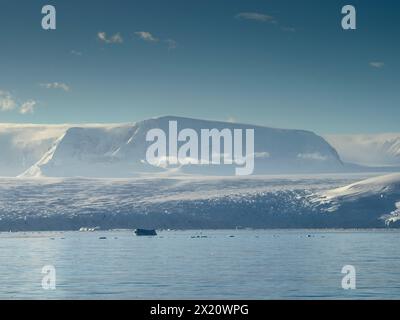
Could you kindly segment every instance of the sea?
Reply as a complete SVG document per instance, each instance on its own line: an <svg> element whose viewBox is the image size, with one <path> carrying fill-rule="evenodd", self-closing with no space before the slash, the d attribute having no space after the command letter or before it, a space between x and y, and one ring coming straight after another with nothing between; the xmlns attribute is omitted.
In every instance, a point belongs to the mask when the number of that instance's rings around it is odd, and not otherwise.
<svg viewBox="0 0 400 320"><path fill-rule="evenodd" d="M189 230L183 231L171 230L159 231L156 237L138 237L130 230L122 230L87 232L18 232L0 233L0 299L165 299L291 299L400 299L400 252L398 248L400 230Z"/></svg>

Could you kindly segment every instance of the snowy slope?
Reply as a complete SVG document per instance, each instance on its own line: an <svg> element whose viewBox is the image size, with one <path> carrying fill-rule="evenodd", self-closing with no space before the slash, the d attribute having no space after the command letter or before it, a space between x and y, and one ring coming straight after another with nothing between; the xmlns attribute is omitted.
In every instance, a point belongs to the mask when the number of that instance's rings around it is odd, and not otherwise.
<svg viewBox="0 0 400 320"><path fill-rule="evenodd" d="M367 135L363 134L347 135L328 135L324 137L339 153L343 161L369 166L400 166L400 133L388 133L386 134L371 134Z"/></svg>
<svg viewBox="0 0 400 320"><path fill-rule="evenodd" d="M136 129L136 125L104 125L100 126L71 127L67 129L65 133L53 143L52 147L45 153L41 159L22 174L21 177L41 177L45 176L54 177L67 177L71 176L94 177L127 177L131 176L136 172L142 172L146 166L142 164L137 156L139 154L134 147L130 154L125 154L122 158L120 150L130 143L132 137L135 133ZM147 171L152 171L148 165Z"/></svg>
<svg viewBox="0 0 400 320"><path fill-rule="evenodd" d="M27 177L47 176L52 177L72 177L76 176L93 177L130 177L144 173L164 171L184 174L191 173L207 175L233 175L235 166L200 166L190 165L178 168L156 168L145 163L146 150L151 143L146 141L146 134L151 129L158 128L168 132L169 121L178 121L178 130L189 128L196 130L200 136L201 129L255 129L255 174L272 173L336 172L343 169L343 165L336 151L324 139L309 131L276 129L239 124L174 117L162 117L143 121L130 125L118 125L99 127L73 127L68 129L63 136L56 141L49 152L27 170L22 176Z"/></svg>
<svg viewBox="0 0 400 320"><path fill-rule="evenodd" d="M35 169L36 164L48 161L58 144L62 139L70 128L77 127L91 129L101 128L105 130L123 125L106 124L91 124L75 125L71 124L53 125L17 124L4 124L0 123L0 177L14 177L23 173L28 170L31 170L33 176L38 173Z"/></svg>
<svg viewBox="0 0 400 320"><path fill-rule="evenodd" d="M371 196L381 196L395 192L400 190L400 173L396 173L398 174L393 174L371 178L346 186L331 190L325 192L326 198L331 200L334 199L344 198L349 199L354 199Z"/></svg>
<svg viewBox="0 0 400 320"><path fill-rule="evenodd" d="M316 201L320 202L326 211L344 216L349 220L356 219L357 216L361 216L366 222L370 221L371 223L377 219L380 219L386 223L386 225L395 224L400 218L400 173L371 178L342 187L322 192L318 197Z"/></svg>

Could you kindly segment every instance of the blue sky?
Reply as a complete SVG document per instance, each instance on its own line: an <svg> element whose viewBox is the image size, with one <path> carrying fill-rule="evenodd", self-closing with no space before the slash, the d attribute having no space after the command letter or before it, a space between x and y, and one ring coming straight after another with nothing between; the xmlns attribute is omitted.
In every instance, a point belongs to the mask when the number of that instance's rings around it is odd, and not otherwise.
<svg viewBox="0 0 400 320"><path fill-rule="evenodd" d="M307 129L323 134L338 133L398 132L400 113L400 85L399 72L400 42L400 2L393 0L343 1L289 0L214 0L76 1L0 0L0 37L1 41L0 78L0 122L47 123L131 122L161 115L174 115L251 123L277 127ZM41 28L41 7L46 4L53 4L57 10L57 31L46 31ZM357 30L345 31L341 28L341 7L346 4L353 4L357 10Z"/></svg>

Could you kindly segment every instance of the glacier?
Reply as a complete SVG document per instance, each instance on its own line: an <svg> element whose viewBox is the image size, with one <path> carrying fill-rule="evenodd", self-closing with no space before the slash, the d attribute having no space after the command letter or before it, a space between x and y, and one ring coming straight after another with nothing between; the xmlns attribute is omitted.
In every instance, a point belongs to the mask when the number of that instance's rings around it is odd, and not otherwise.
<svg viewBox="0 0 400 320"><path fill-rule="evenodd" d="M0 179L0 231L57 230L78 230L82 227L99 227L103 229L129 228L187 229L277 228L375 228L398 227L398 205L400 201L400 174L370 178L359 183L354 182L364 178L359 175L340 174L311 176L261 176L244 178L234 177L156 177L120 179L66 178L6 178ZM348 187L340 187L348 183Z"/></svg>

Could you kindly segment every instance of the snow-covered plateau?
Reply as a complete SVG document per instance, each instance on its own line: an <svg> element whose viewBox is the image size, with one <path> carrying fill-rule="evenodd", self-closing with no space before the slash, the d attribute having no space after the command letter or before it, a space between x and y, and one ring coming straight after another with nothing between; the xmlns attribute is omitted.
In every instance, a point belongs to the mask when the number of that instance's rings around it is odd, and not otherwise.
<svg viewBox="0 0 400 320"><path fill-rule="evenodd" d="M186 165L175 167L151 166L146 160L146 152L152 143L145 140L150 129L160 129L168 133L170 121L176 121L179 130L189 128L193 130L200 136L203 129L231 130L240 129L244 130L253 129L255 137L254 142L255 174L319 173L324 172L338 172L347 171L335 149L325 139L310 131L271 128L233 123L166 116L142 121L130 124L96 125L64 125L48 126L0 125L0 146L3 155L0 159L0 176L43 177L68 177L125 178L156 172L185 174L212 175L234 175L235 167L231 165ZM221 153L222 155L225 141L221 141Z"/></svg>

